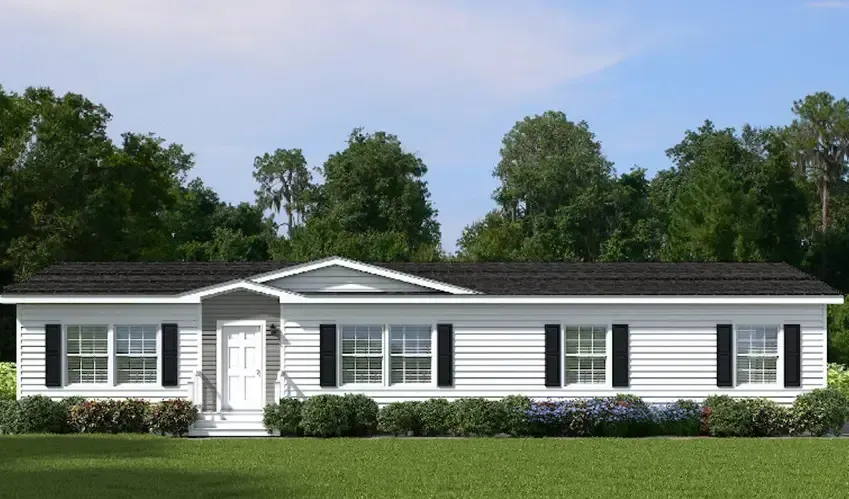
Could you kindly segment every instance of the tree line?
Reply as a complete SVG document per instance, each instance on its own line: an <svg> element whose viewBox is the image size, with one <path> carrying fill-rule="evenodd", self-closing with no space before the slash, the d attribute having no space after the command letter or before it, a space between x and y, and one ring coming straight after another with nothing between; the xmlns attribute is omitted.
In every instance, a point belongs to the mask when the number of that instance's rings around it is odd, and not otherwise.
<svg viewBox="0 0 849 499"><path fill-rule="evenodd" d="M329 156L323 164L310 168L301 149L280 149L255 157L252 173L257 185L254 202L226 203L202 179L189 177L195 158L180 145L152 134L127 132L114 141L106 133L112 115L102 106L78 94L59 95L48 88L29 88L20 93L0 89L0 286L25 278L53 262L65 260L216 260L220 261L287 260L301 261L336 255L367 261L436 261L440 260L519 261L784 261L819 277L844 292L849 290L849 197L849 101L821 91L792 103L793 121L768 127L720 128L707 120L665 151L672 165L650 177L641 167L618 173L586 121L572 121L560 110L522 118L504 135L498 163L491 172L499 183L492 196L495 206L465 228L452 255L445 252L426 178L428 165L405 148L398 137L384 131L352 130L345 148ZM14 309L0 313L0 358L14 357ZM833 334L829 355L835 360L849 360L849 332L845 341ZM832 328L849 330L849 312L835 307Z"/></svg>

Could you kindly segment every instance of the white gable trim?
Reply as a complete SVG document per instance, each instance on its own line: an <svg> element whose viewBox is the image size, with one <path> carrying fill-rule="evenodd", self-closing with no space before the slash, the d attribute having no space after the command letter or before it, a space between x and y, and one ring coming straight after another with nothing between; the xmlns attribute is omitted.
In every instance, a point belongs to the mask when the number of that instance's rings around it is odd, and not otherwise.
<svg viewBox="0 0 849 499"><path fill-rule="evenodd" d="M249 278L252 282L262 283L333 266L339 266L354 270L435 290L457 295L467 295L480 294L479 292L469 289L451 285L433 280L419 277L360 262L339 257L331 257L325 259L294 266Z"/></svg>
<svg viewBox="0 0 849 499"><path fill-rule="evenodd" d="M287 303L298 303L303 301L307 298L297 293L269 286L246 280L237 280L197 290L190 291L182 294L181 297L187 299L197 299L197 300L238 290L243 290L280 298L282 302L285 299Z"/></svg>

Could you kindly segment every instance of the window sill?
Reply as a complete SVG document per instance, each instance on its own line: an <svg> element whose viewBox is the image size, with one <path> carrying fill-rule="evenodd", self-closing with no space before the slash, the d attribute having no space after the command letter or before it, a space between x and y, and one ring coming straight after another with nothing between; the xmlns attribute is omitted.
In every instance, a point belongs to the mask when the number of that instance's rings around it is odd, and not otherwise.
<svg viewBox="0 0 849 499"><path fill-rule="evenodd" d="M79 383L77 384L70 384L60 387L52 387L53 390L78 390L83 391L87 390L110 391L118 392L136 390L152 390L175 391L185 389L185 387L175 386L177 387L163 387L160 383L138 384L123 384L117 385L98 383Z"/></svg>

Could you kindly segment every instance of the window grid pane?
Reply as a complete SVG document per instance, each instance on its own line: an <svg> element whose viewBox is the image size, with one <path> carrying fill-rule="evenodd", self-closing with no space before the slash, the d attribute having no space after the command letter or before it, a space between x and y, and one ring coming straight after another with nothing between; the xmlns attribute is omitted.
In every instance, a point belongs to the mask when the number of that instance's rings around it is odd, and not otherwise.
<svg viewBox="0 0 849 499"><path fill-rule="evenodd" d="M383 327L379 325L353 325L351 326L342 326L342 383L382 383L383 345Z"/></svg>
<svg viewBox="0 0 849 499"><path fill-rule="evenodd" d="M431 325L389 325L390 341L390 384L407 383L429 383L432 377L431 368Z"/></svg>
<svg viewBox="0 0 849 499"><path fill-rule="evenodd" d="M606 326L566 326L565 330L566 384L601 384L606 382Z"/></svg>
<svg viewBox="0 0 849 499"><path fill-rule="evenodd" d="M737 337L736 343L737 351L737 384L764 384L777 382L778 350L778 326L737 326Z"/></svg>
<svg viewBox="0 0 849 499"><path fill-rule="evenodd" d="M67 379L69 384L82 383L108 383L108 326L102 325L73 325L66 328Z"/></svg>
<svg viewBox="0 0 849 499"><path fill-rule="evenodd" d="M116 358L117 380L118 384L131 383L157 383L157 369L156 342L158 326L154 325L115 325L116 343Z"/></svg>

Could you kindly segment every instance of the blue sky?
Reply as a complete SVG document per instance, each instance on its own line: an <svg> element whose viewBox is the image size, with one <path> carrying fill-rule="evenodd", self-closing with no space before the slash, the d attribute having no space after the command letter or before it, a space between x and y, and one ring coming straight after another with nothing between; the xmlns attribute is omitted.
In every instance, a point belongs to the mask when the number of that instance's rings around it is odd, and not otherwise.
<svg viewBox="0 0 849 499"><path fill-rule="evenodd" d="M758 0L662 1L348 0L0 0L0 85L18 92L30 84L77 92L105 105L114 116L110 133L117 137L122 131L153 132L196 153L195 172L230 202L253 199L252 161L255 156L279 148L301 147L313 167L341 148L350 130L357 126L394 133L429 166L428 180L442 227L444 247L452 251L463 227L493 207L490 195L496 184L490 173L497 162L501 138L518 119L550 109L564 110L570 118L587 120L620 172L637 165L652 172L670 166L663 152L708 117L721 126L785 124L791 120L791 102L819 89L849 97L849 45L846 41L849 1Z"/></svg>

